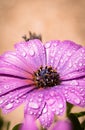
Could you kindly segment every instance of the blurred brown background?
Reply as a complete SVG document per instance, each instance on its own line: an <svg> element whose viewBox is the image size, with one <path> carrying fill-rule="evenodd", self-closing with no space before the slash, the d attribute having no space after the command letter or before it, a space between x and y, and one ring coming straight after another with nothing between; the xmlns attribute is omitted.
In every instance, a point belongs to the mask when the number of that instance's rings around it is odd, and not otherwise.
<svg viewBox="0 0 85 130"><path fill-rule="evenodd" d="M21 38L24 34L28 34L28 31L36 32L38 34L42 34L44 42L53 39L58 39L62 40L67 39L72 40L80 44L85 45L85 0L0 0L0 54L1 54L5 51L12 49L13 49L13 44L22 40L22 38ZM23 107L20 107L13 112L4 116L7 120L11 120L12 124L13 125L17 123L22 121L23 117ZM75 111L80 111L80 108L75 108Z"/></svg>

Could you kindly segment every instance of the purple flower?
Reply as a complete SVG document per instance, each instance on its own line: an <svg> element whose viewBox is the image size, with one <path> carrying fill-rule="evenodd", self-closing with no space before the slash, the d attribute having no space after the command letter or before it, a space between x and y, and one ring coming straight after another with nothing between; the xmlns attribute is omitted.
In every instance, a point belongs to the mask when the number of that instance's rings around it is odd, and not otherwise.
<svg viewBox="0 0 85 130"><path fill-rule="evenodd" d="M16 44L15 47L16 50L7 52L0 57L0 108L6 113L11 111L17 107L22 103L25 102L25 116L28 115L32 115L35 119L39 119L41 123L44 127L49 127L53 121L55 113L57 115L62 115L64 112L66 108L66 102L68 102L78 106L85 107L85 47L78 45L71 41L50 41L45 44L46 45L42 44L40 40L34 39L36 40L29 40L28 42L24 42Z"/></svg>
<svg viewBox="0 0 85 130"><path fill-rule="evenodd" d="M57 122L51 130L73 130L73 125L70 120L61 120L57 121Z"/></svg>
<svg viewBox="0 0 85 130"><path fill-rule="evenodd" d="M26 115L24 122L24 124L22 126L20 130L38 130L35 120L33 117L34 116Z"/></svg>

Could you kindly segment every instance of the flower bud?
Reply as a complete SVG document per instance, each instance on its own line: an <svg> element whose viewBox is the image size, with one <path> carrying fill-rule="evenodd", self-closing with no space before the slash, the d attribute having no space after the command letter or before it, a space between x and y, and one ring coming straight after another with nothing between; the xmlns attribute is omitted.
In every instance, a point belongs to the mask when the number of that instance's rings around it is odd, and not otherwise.
<svg viewBox="0 0 85 130"><path fill-rule="evenodd" d="M52 129L53 130L73 130L73 126L70 120L61 120L57 121L57 122Z"/></svg>
<svg viewBox="0 0 85 130"><path fill-rule="evenodd" d="M38 130L35 120L32 116L27 115L25 118L24 123L21 128L20 130Z"/></svg>

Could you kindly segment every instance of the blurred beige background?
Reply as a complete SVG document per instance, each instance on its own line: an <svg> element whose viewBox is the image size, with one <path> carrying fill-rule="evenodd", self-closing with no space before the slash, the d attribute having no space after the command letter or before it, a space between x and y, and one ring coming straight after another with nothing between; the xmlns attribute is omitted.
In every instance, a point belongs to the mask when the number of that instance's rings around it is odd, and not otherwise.
<svg viewBox="0 0 85 130"><path fill-rule="evenodd" d="M42 34L43 40L43 42L47 41L51 39L58 39L62 40L67 39L72 40L80 44L85 45L85 0L0 0L0 54L1 54L5 51L12 49L13 49L14 42L15 43L20 41L23 39L21 38L24 34L28 34L28 31L36 32L38 34ZM5 115L4 114L5 119L10 120L12 125L12 126L17 123L21 122L23 118L23 106L18 108L13 112L9 114ZM74 111L80 111L80 108L75 108Z"/></svg>

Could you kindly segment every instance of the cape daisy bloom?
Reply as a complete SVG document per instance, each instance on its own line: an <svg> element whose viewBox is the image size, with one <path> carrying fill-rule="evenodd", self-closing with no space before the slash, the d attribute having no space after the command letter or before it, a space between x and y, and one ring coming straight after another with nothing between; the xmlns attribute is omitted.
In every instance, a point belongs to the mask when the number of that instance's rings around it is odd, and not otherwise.
<svg viewBox="0 0 85 130"><path fill-rule="evenodd" d="M0 56L0 107L5 113L9 112L18 107L21 103L25 102L25 115L32 115L35 119L39 119L41 123L44 127L49 127L51 124L53 120L55 114L58 115L62 115L66 108L66 102L68 102L78 106L85 107L85 47L83 47L71 41L65 40L67 41L60 41L56 40L54 41L50 41L44 44L42 44L40 40L36 39L32 40L30 40L26 42L22 42L15 45L15 51L11 51L7 52Z"/></svg>

